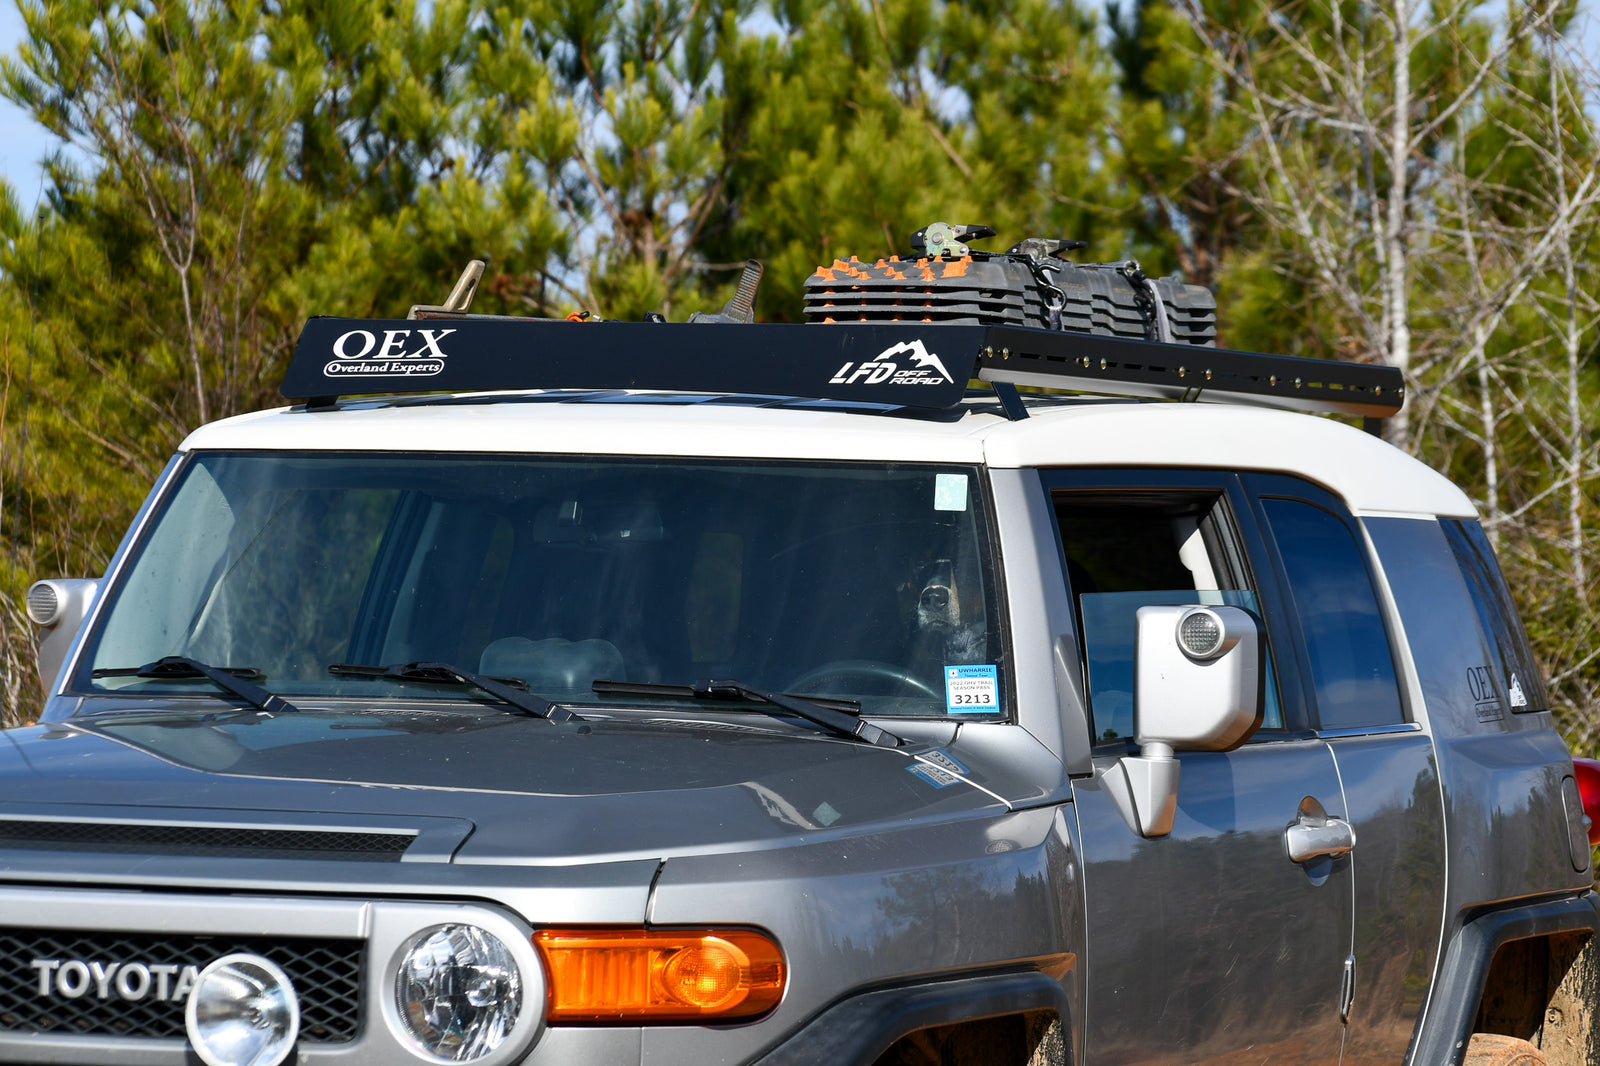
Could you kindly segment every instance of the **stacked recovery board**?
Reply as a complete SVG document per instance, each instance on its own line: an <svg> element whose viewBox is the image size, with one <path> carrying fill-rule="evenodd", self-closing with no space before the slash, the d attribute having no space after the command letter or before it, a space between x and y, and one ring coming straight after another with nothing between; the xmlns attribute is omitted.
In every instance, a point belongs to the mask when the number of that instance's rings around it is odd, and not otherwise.
<svg viewBox="0 0 1600 1066"><path fill-rule="evenodd" d="M1051 301L1062 303L1058 329L1136 339L1158 339L1154 302L1147 286L1153 286L1164 308L1174 344L1211 345L1215 338L1215 299L1208 290L1169 278L1133 280L1116 266L1081 266L1050 258L1039 272L1021 254L949 259L890 259L867 263L852 257L818 269L805 283L805 316L811 323L920 321L955 324L1003 324L1052 329ZM1039 273L1065 297L1054 298Z"/></svg>

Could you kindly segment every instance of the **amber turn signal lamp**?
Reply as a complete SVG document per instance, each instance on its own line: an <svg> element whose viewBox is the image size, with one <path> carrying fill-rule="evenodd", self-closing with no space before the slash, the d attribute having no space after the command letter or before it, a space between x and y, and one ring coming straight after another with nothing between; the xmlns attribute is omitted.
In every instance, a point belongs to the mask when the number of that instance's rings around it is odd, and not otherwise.
<svg viewBox="0 0 1600 1066"><path fill-rule="evenodd" d="M741 929L568 928L540 930L532 936L549 974L549 1023L630 1023L709 1022L751 1018L770 1010L782 997L786 974L778 943L762 933Z"/></svg>

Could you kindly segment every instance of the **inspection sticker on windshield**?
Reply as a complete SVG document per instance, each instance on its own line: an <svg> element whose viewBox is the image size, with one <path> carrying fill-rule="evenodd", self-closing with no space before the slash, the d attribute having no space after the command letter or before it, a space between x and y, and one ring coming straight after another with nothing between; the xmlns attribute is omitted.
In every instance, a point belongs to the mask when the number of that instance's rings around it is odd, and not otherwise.
<svg viewBox="0 0 1600 1066"><path fill-rule="evenodd" d="M998 688L997 667L991 664L981 665L947 665L945 669L948 713L991 713L998 709L997 692Z"/></svg>
<svg viewBox="0 0 1600 1066"><path fill-rule="evenodd" d="M935 479L935 510L960 512L967 510L968 478L965 474L938 473Z"/></svg>

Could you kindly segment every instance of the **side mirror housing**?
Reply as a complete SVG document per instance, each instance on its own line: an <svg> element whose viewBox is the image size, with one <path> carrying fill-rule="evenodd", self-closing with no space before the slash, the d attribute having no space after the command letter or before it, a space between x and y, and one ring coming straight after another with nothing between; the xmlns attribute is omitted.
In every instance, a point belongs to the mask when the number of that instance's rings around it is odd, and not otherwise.
<svg viewBox="0 0 1600 1066"><path fill-rule="evenodd" d="M1134 702L1138 756L1123 756L1103 777L1126 820L1143 838L1170 834L1175 817L1180 764L1173 754L1177 751L1228 751L1245 742L1262 724L1262 633L1253 616L1236 606L1148 606L1137 609Z"/></svg>
<svg viewBox="0 0 1600 1066"><path fill-rule="evenodd" d="M68 652L97 595L100 579L49 579L35 582L26 593L26 609L30 619L39 627L37 662L40 683L45 696L49 696Z"/></svg>
<svg viewBox="0 0 1600 1066"><path fill-rule="evenodd" d="M1260 631L1253 617L1241 608L1225 606L1146 606L1137 610L1136 674L1134 691L1136 738L1142 749L1153 746L1174 750L1225 751L1241 745L1261 724L1263 711Z"/></svg>

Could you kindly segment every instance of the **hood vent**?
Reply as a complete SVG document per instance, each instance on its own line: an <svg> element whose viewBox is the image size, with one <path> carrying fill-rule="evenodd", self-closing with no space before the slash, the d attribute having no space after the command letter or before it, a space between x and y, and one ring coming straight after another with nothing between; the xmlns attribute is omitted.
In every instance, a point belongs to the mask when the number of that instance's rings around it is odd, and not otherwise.
<svg viewBox="0 0 1600 1066"><path fill-rule="evenodd" d="M238 858L305 859L376 862L399 862L416 837L410 833L187 825L107 823L0 819L0 849L40 849Z"/></svg>

